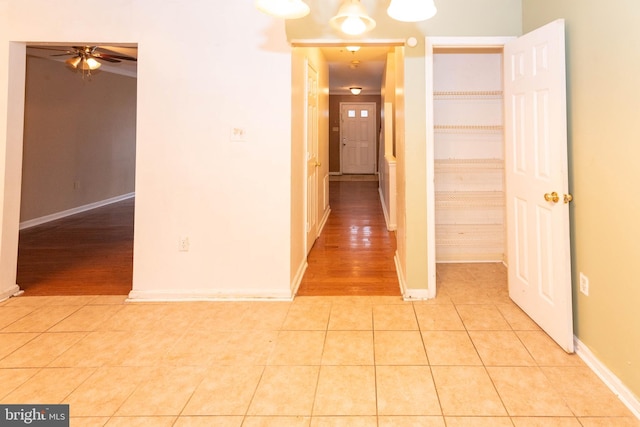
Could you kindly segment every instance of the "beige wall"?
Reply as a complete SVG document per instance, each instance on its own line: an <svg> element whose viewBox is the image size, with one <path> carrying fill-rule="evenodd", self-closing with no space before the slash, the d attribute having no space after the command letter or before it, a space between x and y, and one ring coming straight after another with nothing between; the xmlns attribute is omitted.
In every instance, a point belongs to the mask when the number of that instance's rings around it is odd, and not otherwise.
<svg viewBox="0 0 640 427"><path fill-rule="evenodd" d="M136 79L106 72L95 72L91 78L72 72L64 63L39 58L27 57L27 73L25 103L25 117L20 222L26 221L133 192L135 167Z"/></svg>
<svg viewBox="0 0 640 427"><path fill-rule="evenodd" d="M340 155L340 132L332 129L340 127L340 102L376 102L376 147L379 143L379 135L377 131L380 127L381 97L378 95L329 95L329 102L329 171L333 173L341 172ZM377 148L375 153L378 153Z"/></svg>
<svg viewBox="0 0 640 427"><path fill-rule="evenodd" d="M75 42L138 43L135 182L136 194L133 289L130 296L135 299L167 299L235 297L289 298L291 294L291 107L291 48L287 43L282 20L273 19L257 11L251 2L217 2L192 0L187 8L180 2L160 2L153 0L84 2L81 14L68 13L76 9L76 0L0 0L0 204L2 208L0 247L0 297L10 295L15 288L22 148L25 42ZM244 127L247 136L245 141L231 141L231 128ZM190 251L180 253L178 243L181 235L190 238Z"/></svg>
<svg viewBox="0 0 640 427"><path fill-rule="evenodd" d="M523 27L527 32L559 17L566 20L569 155L570 163L570 189L574 197L571 207L575 334L636 396L640 396L640 309L640 283L636 265L640 255L640 200L636 197L640 174L638 163L640 156L640 123L637 118L640 107L640 57L637 53L640 46L640 3L636 0L617 0L606 3L596 0L523 0ZM588 276L590 283L589 297L578 292L579 272Z"/></svg>

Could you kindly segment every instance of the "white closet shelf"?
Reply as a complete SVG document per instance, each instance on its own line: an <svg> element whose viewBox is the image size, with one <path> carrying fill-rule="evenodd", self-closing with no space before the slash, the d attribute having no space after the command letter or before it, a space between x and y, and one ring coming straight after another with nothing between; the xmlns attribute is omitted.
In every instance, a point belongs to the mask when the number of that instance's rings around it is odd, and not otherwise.
<svg viewBox="0 0 640 427"><path fill-rule="evenodd" d="M502 133L504 127L501 125L461 125L449 124L447 125L434 125L434 131L442 133L442 132L453 133L470 133L487 132L491 132Z"/></svg>
<svg viewBox="0 0 640 427"><path fill-rule="evenodd" d="M487 252L473 252L469 251L464 253L452 252L454 253L442 253L438 252L436 255L436 263L459 263L488 262L496 263L505 261L503 251Z"/></svg>
<svg viewBox="0 0 640 427"><path fill-rule="evenodd" d="M505 207L504 192L500 191L443 191L435 193L435 202L438 208L447 209L453 209L466 208L470 209L477 208L500 208Z"/></svg>
<svg viewBox="0 0 640 427"><path fill-rule="evenodd" d="M433 96L438 99L501 99L503 94L502 90L496 90L492 91L490 90L488 91L434 91Z"/></svg>
<svg viewBox="0 0 640 427"><path fill-rule="evenodd" d="M500 224L474 225L476 224L444 224L436 229L436 240L438 244L446 246L481 246L494 247L504 249L504 225Z"/></svg>
<svg viewBox="0 0 640 427"><path fill-rule="evenodd" d="M495 169L502 170L504 167L504 161L501 159L436 159L434 161L436 170L446 172L456 172L462 169L467 172L471 169L478 169L482 170L489 169Z"/></svg>

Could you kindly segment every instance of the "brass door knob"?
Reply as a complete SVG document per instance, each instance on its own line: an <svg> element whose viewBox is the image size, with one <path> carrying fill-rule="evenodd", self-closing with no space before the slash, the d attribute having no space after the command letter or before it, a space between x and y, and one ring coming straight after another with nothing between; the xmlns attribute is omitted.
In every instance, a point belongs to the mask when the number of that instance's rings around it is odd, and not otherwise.
<svg viewBox="0 0 640 427"><path fill-rule="evenodd" d="M553 192L551 193L547 193L544 195L544 199L549 202L557 203L559 200L559 196L557 192Z"/></svg>
<svg viewBox="0 0 640 427"><path fill-rule="evenodd" d="M564 203L567 204L573 200L573 196L570 194L564 194Z"/></svg>

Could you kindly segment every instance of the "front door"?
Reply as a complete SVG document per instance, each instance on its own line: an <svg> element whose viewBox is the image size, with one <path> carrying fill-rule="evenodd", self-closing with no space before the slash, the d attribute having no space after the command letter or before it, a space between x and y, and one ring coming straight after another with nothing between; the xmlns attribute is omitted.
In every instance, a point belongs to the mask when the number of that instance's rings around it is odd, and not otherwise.
<svg viewBox="0 0 640 427"><path fill-rule="evenodd" d="M572 293L569 231L569 206L567 152L564 20L557 20L504 45L505 140L505 163L508 240L509 296L567 352L573 352Z"/></svg>
<svg viewBox="0 0 640 427"><path fill-rule="evenodd" d="M341 124L340 128L342 173L347 174L374 174L376 171L376 103L341 103Z"/></svg>

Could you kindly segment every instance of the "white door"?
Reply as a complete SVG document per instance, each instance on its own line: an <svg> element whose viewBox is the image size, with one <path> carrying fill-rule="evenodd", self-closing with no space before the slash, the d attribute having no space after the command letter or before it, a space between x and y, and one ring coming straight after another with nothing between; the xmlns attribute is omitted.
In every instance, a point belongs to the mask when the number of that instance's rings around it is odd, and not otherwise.
<svg viewBox="0 0 640 427"><path fill-rule="evenodd" d="M316 240L318 232L318 211L317 207L318 199L318 167L320 166L318 152L318 78L316 70L307 63L306 104L306 156L307 160L306 217L306 226L307 230L306 245L307 254L308 254Z"/></svg>
<svg viewBox="0 0 640 427"><path fill-rule="evenodd" d="M376 170L376 103L341 103L341 124L340 128L341 140L341 144L342 173L347 174L374 174Z"/></svg>
<svg viewBox="0 0 640 427"><path fill-rule="evenodd" d="M505 160L509 279L509 293L511 298L567 352L573 352L572 296L569 225L566 109L564 20L557 20L506 44L504 48L505 144Z"/></svg>

